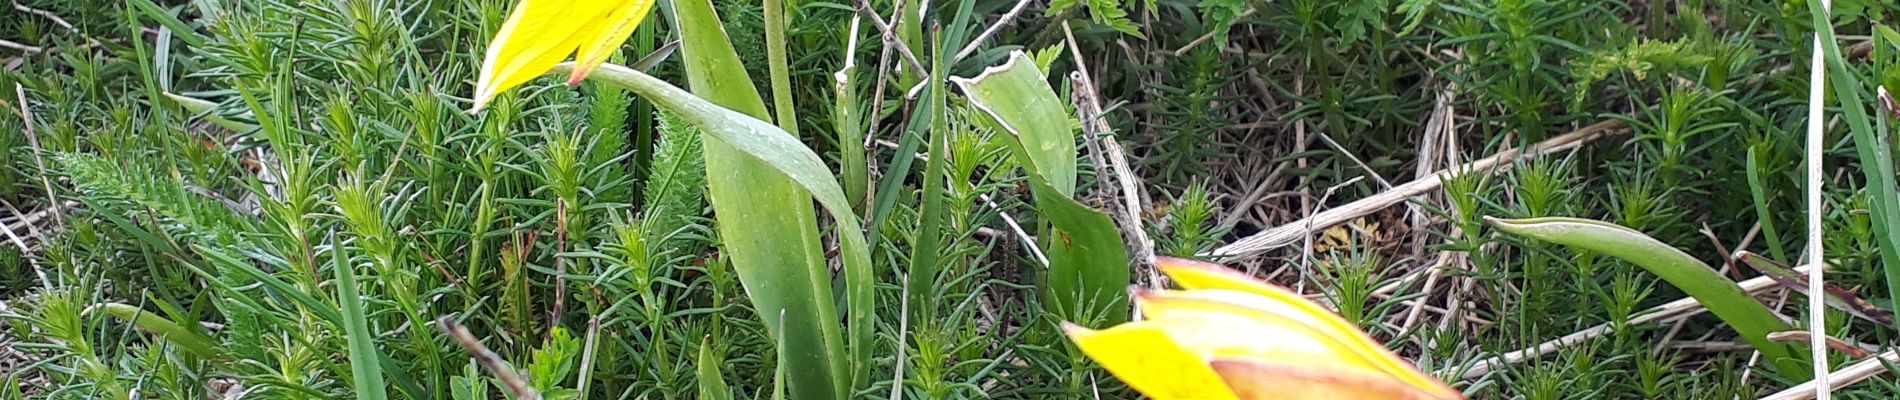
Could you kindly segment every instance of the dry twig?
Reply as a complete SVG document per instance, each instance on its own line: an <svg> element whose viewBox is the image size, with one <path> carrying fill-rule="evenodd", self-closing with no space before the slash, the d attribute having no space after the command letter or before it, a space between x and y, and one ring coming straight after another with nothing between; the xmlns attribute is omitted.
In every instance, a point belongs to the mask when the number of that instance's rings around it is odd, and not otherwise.
<svg viewBox="0 0 1900 400"><path fill-rule="evenodd" d="M1535 144L1526 149L1509 149L1483 159L1442 170L1438 173L1409 182L1372 196L1315 214L1309 217L1272 228L1204 253L1199 256L1230 259L1256 255L1272 249L1291 244L1317 231L1331 228L1438 188L1447 180L1470 173L1508 167L1514 161L1531 158L1562 150L1574 148L1598 138L1627 130L1627 124L1620 120L1608 120Z"/></svg>

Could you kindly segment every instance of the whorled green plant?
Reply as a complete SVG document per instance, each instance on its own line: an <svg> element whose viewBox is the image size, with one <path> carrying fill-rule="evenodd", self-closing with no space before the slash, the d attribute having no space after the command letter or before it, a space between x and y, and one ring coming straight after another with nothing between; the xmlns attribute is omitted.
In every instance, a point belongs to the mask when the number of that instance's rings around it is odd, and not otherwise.
<svg viewBox="0 0 1900 400"><path fill-rule="evenodd" d="M1503 232L1612 256L1634 264L1670 283L1691 296L1738 333L1782 373L1794 378L1806 380L1806 358L1786 344L1770 341L1767 337L1770 333L1791 330L1789 326L1772 311L1749 295L1737 284L1688 254L1635 230L1606 222L1575 218L1555 217L1519 219L1502 219L1485 217L1490 225Z"/></svg>

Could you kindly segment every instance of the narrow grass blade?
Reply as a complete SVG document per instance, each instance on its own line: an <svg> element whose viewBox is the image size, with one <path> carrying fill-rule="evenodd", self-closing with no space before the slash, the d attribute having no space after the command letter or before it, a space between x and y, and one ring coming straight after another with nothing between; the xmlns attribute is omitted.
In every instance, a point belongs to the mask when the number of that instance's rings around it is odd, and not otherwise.
<svg viewBox="0 0 1900 400"><path fill-rule="evenodd" d="M1113 221L1105 214L1072 199L1076 179L1074 119L1051 117L1066 114L1058 98L1032 60L1021 52L1015 52L1005 64L987 70L976 78L953 78L975 106L984 111L1001 130L1009 133L1009 144L1015 156L1027 170L1040 216L1051 224L1051 231L1041 239L1051 259L1046 283L1053 303L1063 317L1075 321L1119 322L1125 319L1128 301L1125 290L1131 280L1125 246Z"/></svg>
<svg viewBox="0 0 1900 400"><path fill-rule="evenodd" d="M864 207L867 199L870 180L867 165L868 150L864 143L865 131L859 115L859 103L855 78L856 74L855 53L861 18L853 17L843 51L844 65L832 75L835 94L832 119L840 150L840 162L847 199L854 202L856 207ZM860 217L864 217L864 209L859 209Z"/></svg>
<svg viewBox="0 0 1900 400"><path fill-rule="evenodd" d="M936 318L933 297L943 239L942 227L946 212L944 197L950 130L948 126L946 107L947 95L943 92L942 57L934 57L932 74L929 79L930 92L921 106L928 111L932 120L919 202L918 217L911 246L910 267L906 274L907 307L917 311L908 313L912 326L930 326Z"/></svg>
<svg viewBox="0 0 1900 400"><path fill-rule="evenodd" d="M223 251L200 245L193 245L192 249L213 264L221 267L219 272L235 272L243 274L247 278L256 280L273 291L288 298L320 318L337 326L344 326L344 317L336 308L320 301L313 296L271 274L265 272L248 262Z"/></svg>
<svg viewBox="0 0 1900 400"><path fill-rule="evenodd" d="M215 114L206 114L218 106L215 102L168 93L162 94L184 110L193 114L205 114L205 120L215 125L237 132L248 132L258 129L259 125L232 120Z"/></svg>
<svg viewBox="0 0 1900 400"><path fill-rule="evenodd" d="M1637 265L1687 293L1740 334L1744 340L1760 351L1766 360L1774 364L1781 373L1800 380L1808 379L1807 363L1803 354L1792 351L1789 345L1768 341L1767 334L1792 329L1772 311L1748 295L1735 283L1692 256L1635 230L1608 223L1584 219L1553 217L1509 220L1486 217L1486 221L1500 231L1609 255Z"/></svg>
<svg viewBox="0 0 1900 400"><path fill-rule="evenodd" d="M699 399L708 400L733 400L733 395L730 389L724 381L720 368L724 361L721 357L712 351L712 344L709 336L702 338L698 358L697 374Z"/></svg>
<svg viewBox="0 0 1900 400"><path fill-rule="evenodd" d="M1865 177L1871 205L1870 217L1875 234L1890 293L1900 293L1900 212L1900 191L1896 191L1895 168L1888 136L1874 127L1866 111L1867 105L1860 95L1867 88L1842 57L1828 14L1823 8L1822 1L1809 2L1812 21L1820 42L1835 97L1850 130L1860 159L1860 169Z"/></svg>
<svg viewBox="0 0 1900 400"><path fill-rule="evenodd" d="M87 312L101 310L119 319L133 323L156 334L182 349L204 358L213 359L220 357L225 352L216 340L195 333L172 321L134 306L120 303L103 303L91 307Z"/></svg>
<svg viewBox="0 0 1900 400"><path fill-rule="evenodd" d="M370 333L363 305L359 296L355 274L344 247L333 232L329 235L333 253L333 268L337 277L338 299L348 344L350 362L355 392L358 399L380 400L386 398L387 394L382 374L381 358L375 343L376 338Z"/></svg>
<svg viewBox="0 0 1900 400"><path fill-rule="evenodd" d="M1824 299L1827 305L1852 315L1884 326L1893 324L1893 312L1881 308L1842 287L1823 283ZM1740 259L1744 264L1776 281L1780 286L1811 296L1808 292L1808 277L1785 264L1751 252L1743 251L1736 254L1736 258Z"/></svg>

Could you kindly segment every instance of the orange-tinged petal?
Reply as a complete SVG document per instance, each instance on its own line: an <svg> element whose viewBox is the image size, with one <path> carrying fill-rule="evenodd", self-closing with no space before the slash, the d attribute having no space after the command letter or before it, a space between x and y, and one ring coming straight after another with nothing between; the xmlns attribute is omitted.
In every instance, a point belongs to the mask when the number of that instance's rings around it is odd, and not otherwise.
<svg viewBox="0 0 1900 400"><path fill-rule="evenodd" d="M576 85L601 64L606 62L615 50L619 48L643 21L655 4L655 0L628 0L621 2L622 6L606 16L600 27L602 31L586 36L591 40L581 43L575 56L577 65L567 81L567 85Z"/></svg>
<svg viewBox="0 0 1900 400"><path fill-rule="evenodd" d="M602 41L599 37L620 31L620 21L611 20L614 15L631 15L625 0L521 0L488 46L476 89L475 110L480 110L500 92L519 86L540 76L577 52L583 44L596 44ZM616 45L627 36L620 35L612 42Z"/></svg>
<svg viewBox="0 0 1900 400"><path fill-rule="evenodd" d="M1284 289L1255 279L1220 265L1190 260L1158 257L1155 263L1179 285L1187 289L1217 289L1246 293L1262 297L1259 301L1240 300L1264 311L1282 314L1302 320L1325 332L1329 336L1346 344L1348 348L1358 352L1375 368L1416 387L1424 389L1440 398L1462 398L1459 393L1442 382L1419 371L1361 331L1354 325L1322 306ZM1203 290L1189 290L1196 293Z"/></svg>
<svg viewBox="0 0 1900 400"><path fill-rule="evenodd" d="M1097 331L1064 322L1063 329L1074 343L1087 355L1131 387L1156 400L1238 400L1202 357L1189 352L1172 339L1155 324L1144 322L1126 323L1109 329Z"/></svg>
<svg viewBox="0 0 1900 400"><path fill-rule="evenodd" d="M1209 364L1240 400L1323 400L1346 399L1409 400L1437 400L1441 398L1387 375L1360 370L1332 368L1328 366L1303 363L1276 363L1234 359L1215 359Z"/></svg>

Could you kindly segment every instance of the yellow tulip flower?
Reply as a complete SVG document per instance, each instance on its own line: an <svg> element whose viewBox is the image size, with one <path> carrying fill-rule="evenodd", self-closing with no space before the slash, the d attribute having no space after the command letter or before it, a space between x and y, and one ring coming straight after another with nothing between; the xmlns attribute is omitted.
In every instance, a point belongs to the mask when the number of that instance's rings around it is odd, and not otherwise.
<svg viewBox="0 0 1900 400"><path fill-rule="evenodd" d="M1465 397L1440 381L1417 370L1339 316L1297 294L1212 263L1159 257L1156 264L1186 290L1138 293L1135 300L1147 319L1097 331L1065 323L1067 334L1082 351L1132 387L1156 400L1375 399L1457 400Z"/></svg>
<svg viewBox="0 0 1900 400"><path fill-rule="evenodd" d="M655 0L521 0L488 46L476 90L474 110L480 110L500 92L519 86L545 73L572 55L577 65L566 84L576 85L601 64L629 37L653 7Z"/></svg>

